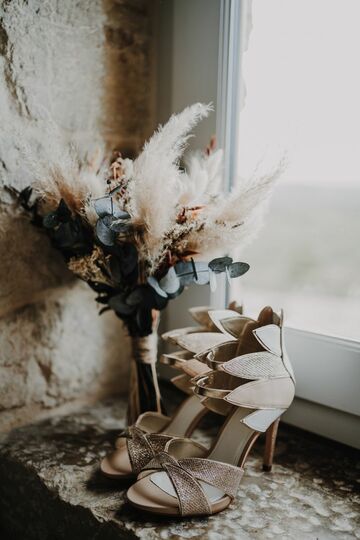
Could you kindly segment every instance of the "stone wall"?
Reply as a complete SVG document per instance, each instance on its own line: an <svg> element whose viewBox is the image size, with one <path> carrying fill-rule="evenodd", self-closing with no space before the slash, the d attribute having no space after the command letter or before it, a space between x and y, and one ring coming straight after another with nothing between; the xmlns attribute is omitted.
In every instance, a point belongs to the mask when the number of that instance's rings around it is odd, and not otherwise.
<svg viewBox="0 0 360 540"><path fill-rule="evenodd" d="M65 137L76 140L81 149L92 149L105 142L108 148L120 148L127 153L134 153L153 129L153 109L152 12L156 2L152 0L47 0L3 0L0 4L0 371L0 429L6 429L73 400L95 399L100 395L126 390L129 346L120 322L111 312L99 317L93 293L72 277L43 234L32 227L19 209L7 187L23 188L32 180L23 155L29 152L40 160L49 159L51 127L54 123Z"/></svg>

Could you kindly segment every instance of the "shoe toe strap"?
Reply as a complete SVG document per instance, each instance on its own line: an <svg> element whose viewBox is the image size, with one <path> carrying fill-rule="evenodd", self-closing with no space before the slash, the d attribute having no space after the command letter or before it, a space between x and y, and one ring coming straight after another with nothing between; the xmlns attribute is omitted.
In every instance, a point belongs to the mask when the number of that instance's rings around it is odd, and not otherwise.
<svg viewBox="0 0 360 540"><path fill-rule="evenodd" d="M126 438L127 448L132 469L135 474L137 474L146 466L148 462L152 460L157 453L163 451L166 445L172 437L160 434L146 434L136 426L131 426L121 435Z"/></svg>
<svg viewBox="0 0 360 540"><path fill-rule="evenodd" d="M161 452L152 460L148 464L144 469L155 471L160 469L165 471L169 477L173 486L179 502L179 506L181 515L207 515L211 514L211 505L200 483L200 480L217 488L232 499L236 494L240 482L243 474L243 469L223 463L205 459L197 458L188 458L177 460L165 452Z"/></svg>
<svg viewBox="0 0 360 540"><path fill-rule="evenodd" d="M224 363L229 361L235 357L239 346L238 341L227 341L206 351L206 354L204 360L208 366L212 369L219 369Z"/></svg>

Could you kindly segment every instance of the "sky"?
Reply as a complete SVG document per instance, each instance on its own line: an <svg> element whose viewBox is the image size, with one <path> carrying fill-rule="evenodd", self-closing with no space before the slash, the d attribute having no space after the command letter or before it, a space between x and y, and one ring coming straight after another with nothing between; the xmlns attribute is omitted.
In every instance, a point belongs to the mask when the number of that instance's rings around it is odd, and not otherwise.
<svg viewBox="0 0 360 540"><path fill-rule="evenodd" d="M285 152L287 156L287 167L281 182L322 186L342 186L360 187L360 64L359 60L360 42L359 22L360 18L360 0L252 0L252 30L250 34L248 50L244 53L242 68L246 89L245 107L240 115L239 160L240 175L247 175L259 161L274 164Z"/></svg>

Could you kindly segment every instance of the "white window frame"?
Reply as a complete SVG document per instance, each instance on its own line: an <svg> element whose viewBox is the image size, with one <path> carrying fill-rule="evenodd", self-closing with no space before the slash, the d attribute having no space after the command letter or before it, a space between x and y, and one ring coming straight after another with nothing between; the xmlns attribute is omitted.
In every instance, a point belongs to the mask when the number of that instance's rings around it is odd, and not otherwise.
<svg viewBox="0 0 360 540"><path fill-rule="evenodd" d="M301 330L294 328L285 328L287 347L295 372L297 381L296 397L292 406L284 416L284 420L288 423L360 449L360 342ZM228 190L232 187L237 166L238 130L242 98L241 61L247 38L247 23L251 0L220 0L219 50L217 104L217 132L220 144L225 150L225 175L228 184L223 188ZM229 294L228 288L224 284L212 297L212 304L226 306Z"/></svg>

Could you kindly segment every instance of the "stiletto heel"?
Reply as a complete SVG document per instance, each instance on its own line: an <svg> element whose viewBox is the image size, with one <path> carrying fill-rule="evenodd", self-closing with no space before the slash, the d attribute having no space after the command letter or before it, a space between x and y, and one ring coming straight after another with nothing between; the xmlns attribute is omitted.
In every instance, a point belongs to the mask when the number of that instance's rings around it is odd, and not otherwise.
<svg viewBox="0 0 360 540"><path fill-rule="evenodd" d="M266 432L265 448L263 462L263 471L269 472L272 470L273 460L275 449L277 436L278 428L280 421L278 418L275 422L273 422Z"/></svg>

